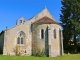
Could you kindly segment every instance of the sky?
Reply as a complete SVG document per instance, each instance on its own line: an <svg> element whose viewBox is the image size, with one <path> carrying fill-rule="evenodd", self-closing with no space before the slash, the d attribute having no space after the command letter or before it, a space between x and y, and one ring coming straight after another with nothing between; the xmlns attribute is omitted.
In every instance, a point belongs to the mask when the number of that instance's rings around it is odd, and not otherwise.
<svg viewBox="0 0 80 60"><path fill-rule="evenodd" d="M23 16L26 20L27 20L32 17L34 16L43 10L45 7L46 6L50 12L54 17L56 20L56 21L60 22L60 17L59 16L61 15L58 15L62 12L60 12L62 4L61 6L61 0L0 0L0 33L1 31L6 29L6 27L10 28L16 25L16 20L17 20Z"/></svg>

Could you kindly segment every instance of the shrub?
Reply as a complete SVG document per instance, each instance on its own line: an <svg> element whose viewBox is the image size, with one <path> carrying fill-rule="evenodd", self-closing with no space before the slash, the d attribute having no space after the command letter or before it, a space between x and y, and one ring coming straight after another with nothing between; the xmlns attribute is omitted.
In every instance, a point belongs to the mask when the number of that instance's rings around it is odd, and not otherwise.
<svg viewBox="0 0 80 60"><path fill-rule="evenodd" d="M44 50L37 49L36 52L36 56L42 57L45 56L45 50L43 49Z"/></svg>
<svg viewBox="0 0 80 60"><path fill-rule="evenodd" d="M21 55L20 50L20 46L17 45L14 50L15 54L18 56L20 56Z"/></svg>

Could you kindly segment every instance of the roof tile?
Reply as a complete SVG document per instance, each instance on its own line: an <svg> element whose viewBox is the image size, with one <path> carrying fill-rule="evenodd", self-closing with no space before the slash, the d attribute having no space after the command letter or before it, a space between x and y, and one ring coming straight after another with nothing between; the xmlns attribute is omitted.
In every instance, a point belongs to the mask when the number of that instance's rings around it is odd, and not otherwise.
<svg viewBox="0 0 80 60"><path fill-rule="evenodd" d="M56 24L60 24L58 23L54 20L53 20L50 18L46 16L44 16L44 17L40 19L33 23L33 24L44 23L48 23L53 24L51 23Z"/></svg>

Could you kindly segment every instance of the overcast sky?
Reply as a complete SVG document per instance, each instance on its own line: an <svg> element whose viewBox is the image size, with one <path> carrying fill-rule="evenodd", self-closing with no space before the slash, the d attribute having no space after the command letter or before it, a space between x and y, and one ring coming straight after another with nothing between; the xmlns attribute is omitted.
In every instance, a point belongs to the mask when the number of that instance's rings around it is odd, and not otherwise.
<svg viewBox="0 0 80 60"><path fill-rule="evenodd" d="M6 29L6 25L9 29L10 28L16 25L16 20L22 17L22 16L27 20L32 17L38 13L42 10L43 10L45 6L47 7L50 12L58 22L60 22L59 18L61 17L59 17L61 6L61 0L0 0L0 33L1 31Z"/></svg>

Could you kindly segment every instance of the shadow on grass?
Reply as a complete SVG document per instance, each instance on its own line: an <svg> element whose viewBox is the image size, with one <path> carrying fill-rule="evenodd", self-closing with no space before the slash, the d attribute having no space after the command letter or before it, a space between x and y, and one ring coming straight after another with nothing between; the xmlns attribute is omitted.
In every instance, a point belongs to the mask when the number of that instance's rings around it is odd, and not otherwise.
<svg viewBox="0 0 80 60"><path fill-rule="evenodd" d="M70 51L64 51L65 54L80 54L80 52Z"/></svg>

